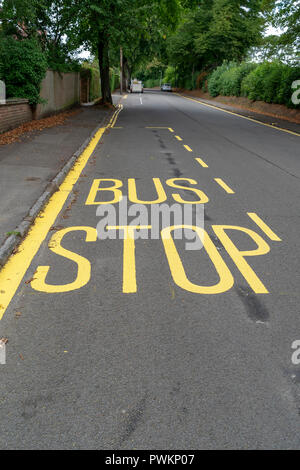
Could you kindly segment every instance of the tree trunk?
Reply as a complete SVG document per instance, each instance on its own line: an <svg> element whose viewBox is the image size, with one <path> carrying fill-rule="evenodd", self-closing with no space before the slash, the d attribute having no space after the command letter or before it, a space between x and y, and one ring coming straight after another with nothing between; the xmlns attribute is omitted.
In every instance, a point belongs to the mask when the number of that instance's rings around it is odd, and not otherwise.
<svg viewBox="0 0 300 470"><path fill-rule="evenodd" d="M131 68L127 59L126 60L126 61L124 69L126 77L127 89L129 89L129 87L131 79Z"/></svg>
<svg viewBox="0 0 300 470"><path fill-rule="evenodd" d="M100 73L101 82L101 86L102 100L103 104L112 104L112 100L110 84L109 67L108 43L107 38L103 34L99 34L98 41L98 57Z"/></svg>
<svg viewBox="0 0 300 470"><path fill-rule="evenodd" d="M123 75L123 92L127 92L128 88L128 72L127 74L128 66L128 62L126 57L123 57L123 71L122 69Z"/></svg>

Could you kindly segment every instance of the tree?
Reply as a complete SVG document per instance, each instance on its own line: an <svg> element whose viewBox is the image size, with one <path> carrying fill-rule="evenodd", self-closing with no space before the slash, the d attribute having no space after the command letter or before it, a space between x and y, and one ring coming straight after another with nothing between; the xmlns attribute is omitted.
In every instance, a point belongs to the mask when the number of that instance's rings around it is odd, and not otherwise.
<svg viewBox="0 0 300 470"><path fill-rule="evenodd" d="M131 15L130 24L127 29L126 35L123 39L124 60L128 78L134 73L137 73L154 59L159 63L163 60L167 60L166 51L166 38L174 30L178 23L180 10L178 1L168 1L168 8L164 8L164 2L152 1L140 6L141 7L135 10L135 15Z"/></svg>
<svg viewBox="0 0 300 470"><path fill-rule="evenodd" d="M0 19L2 23L3 34L7 37L13 37L18 40L31 39L36 39L39 43L47 59L48 65L51 69L62 71L67 71L75 68L77 64L72 55L76 48L71 46L66 35L66 31L73 19L74 11L73 0L3 0L0 12Z"/></svg>
<svg viewBox="0 0 300 470"><path fill-rule="evenodd" d="M40 102L40 84L45 75L47 68L47 63L45 56L41 50L38 42L33 38L27 38L21 41L17 41L11 37L3 37L0 42L0 78L5 79L7 97L25 98L29 99L30 104L36 104Z"/></svg>
<svg viewBox="0 0 300 470"><path fill-rule="evenodd" d="M155 42L155 35L151 36L151 23L153 26L153 18L157 19L160 25L174 22L178 5L178 0L75 0L74 4L77 9L76 19L73 23L72 38L78 44L85 44L98 58L101 78L102 100L106 103L112 103L109 76L110 56L116 53L116 49L123 45L125 62L130 72L138 59L141 44Z"/></svg>
<svg viewBox="0 0 300 470"><path fill-rule="evenodd" d="M219 65L225 60L242 60L250 47L260 43L265 21L261 14L261 0L203 0L197 3L191 0L182 2L185 8L181 23L175 34L168 40L168 47L170 62L181 70L181 75L185 76L195 69L211 69Z"/></svg>
<svg viewBox="0 0 300 470"><path fill-rule="evenodd" d="M300 0L275 0L273 3L273 10L271 11L270 18L271 23L276 27L281 29L282 33L278 39L278 44L284 46L292 46L297 54L299 60L300 38Z"/></svg>
<svg viewBox="0 0 300 470"><path fill-rule="evenodd" d="M35 37L40 43L47 56L49 65L53 68L62 70L68 63L72 63L72 53L82 46L89 49L98 59L101 78L102 99L104 103L112 103L109 72L111 59L117 56L116 51L123 45L125 68L129 76L138 63L142 63L142 54L152 55L161 45L161 39L170 28L177 21L179 0L30 0L3 0L3 7L1 17L6 35L12 35L20 39Z"/></svg>

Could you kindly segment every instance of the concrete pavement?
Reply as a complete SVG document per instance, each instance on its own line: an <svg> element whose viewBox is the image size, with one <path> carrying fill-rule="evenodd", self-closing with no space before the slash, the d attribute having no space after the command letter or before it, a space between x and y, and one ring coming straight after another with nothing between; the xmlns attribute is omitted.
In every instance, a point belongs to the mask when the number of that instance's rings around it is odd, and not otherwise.
<svg viewBox="0 0 300 470"><path fill-rule="evenodd" d="M299 136L208 107L175 95L149 92L142 95L127 95L111 127L100 130L60 190L56 193L16 254L0 273L1 336L8 338L6 365L1 365L0 448L65 449L225 449L241 448L276 449L299 448L300 368L291 361L293 341L300 339L299 301L299 183L300 173ZM105 209L111 200L116 208L121 193L130 197L130 206L139 199L151 207L156 199L166 197L168 206L180 198L183 206L203 199L205 214L204 250L187 251L183 240L143 239L132 241L97 239L95 228L100 220L95 211L100 206Z"/></svg>
<svg viewBox="0 0 300 470"><path fill-rule="evenodd" d="M63 125L53 127L22 137L20 142L15 142L9 145L0 146L0 246L7 237L7 233L16 230L16 228L27 215L30 209L62 167L88 137L94 129L109 113L103 109L95 108L81 108L78 114L69 118Z"/></svg>

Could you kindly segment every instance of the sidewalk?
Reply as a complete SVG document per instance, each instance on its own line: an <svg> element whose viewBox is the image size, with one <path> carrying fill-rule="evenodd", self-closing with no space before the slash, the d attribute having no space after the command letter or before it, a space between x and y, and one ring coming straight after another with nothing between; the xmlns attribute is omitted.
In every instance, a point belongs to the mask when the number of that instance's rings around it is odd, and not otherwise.
<svg viewBox="0 0 300 470"><path fill-rule="evenodd" d="M99 107L80 107L78 113L70 117L61 125L24 135L20 138L20 142L0 146L0 247L10 232L14 231L27 215L30 209L45 190L51 181L90 135L95 128L105 122L111 114L111 110L106 110Z"/></svg>

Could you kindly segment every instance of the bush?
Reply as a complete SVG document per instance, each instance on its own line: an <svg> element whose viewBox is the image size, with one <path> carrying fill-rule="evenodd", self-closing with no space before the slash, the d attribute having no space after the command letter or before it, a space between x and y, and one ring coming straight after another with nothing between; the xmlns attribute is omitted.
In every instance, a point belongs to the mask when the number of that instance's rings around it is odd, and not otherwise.
<svg viewBox="0 0 300 470"><path fill-rule="evenodd" d="M84 63L80 72L80 78L83 79L87 79L90 81L89 86L89 94L88 101L91 102L101 97L101 86L99 69L90 64Z"/></svg>
<svg viewBox="0 0 300 470"><path fill-rule="evenodd" d="M293 82L300 79L300 66L296 67L286 67L282 74L280 87L278 89L277 95L280 103L282 103L291 108L300 108L300 105L295 105L291 100L293 92L292 87L291 88Z"/></svg>
<svg viewBox="0 0 300 470"><path fill-rule="evenodd" d="M250 74L243 79L241 88L242 94L252 100L261 100L270 103L284 104L290 107L299 107L299 105L295 105L291 102L292 90L291 86L293 81L300 78L300 67L294 67L278 62L267 62L257 66Z"/></svg>
<svg viewBox="0 0 300 470"><path fill-rule="evenodd" d="M27 98L32 105L41 102L40 95L40 84L46 73L47 67L47 62L45 56L41 50L37 41L33 39L16 40L10 37L5 38L1 38L0 45L0 76L6 85L6 89L7 97L18 98Z"/></svg>
<svg viewBox="0 0 300 470"><path fill-rule="evenodd" d="M144 86L146 88L151 88L158 87L160 84L160 79L149 79L145 81Z"/></svg>
<svg viewBox="0 0 300 470"><path fill-rule="evenodd" d="M208 90L211 96L225 95L232 96L245 96L252 100L260 100L269 103L284 104L289 107L299 108L300 106L292 103L291 99L293 91L291 87L293 81L300 79L300 67L293 67L275 60L274 62L266 62L258 65L244 62L239 65L233 62L229 63L225 62L219 67L214 70L208 78Z"/></svg>
<svg viewBox="0 0 300 470"><path fill-rule="evenodd" d="M215 97L221 94L221 89L222 77L223 73L230 69L231 68L236 66L236 64L231 62L230 63L226 62L223 63L223 64L215 69L209 77L208 82L208 90L211 96Z"/></svg>
<svg viewBox="0 0 300 470"><path fill-rule="evenodd" d="M174 88L176 79L175 72L175 68L172 66L168 66L165 72L165 74L163 79L163 83L168 83L172 85Z"/></svg>
<svg viewBox="0 0 300 470"><path fill-rule="evenodd" d="M241 96L241 84L244 77L248 75L256 66L255 64L243 62L239 65L233 65L222 73L219 80L219 94L227 96Z"/></svg>

